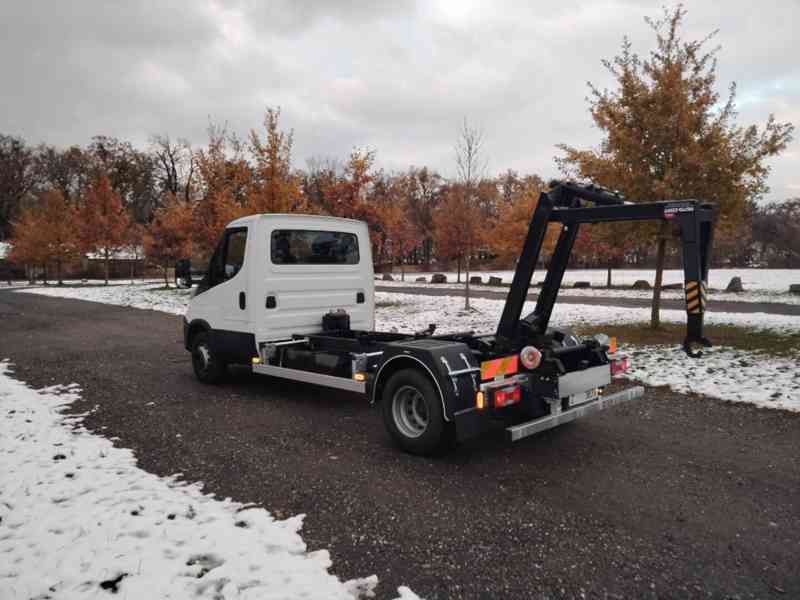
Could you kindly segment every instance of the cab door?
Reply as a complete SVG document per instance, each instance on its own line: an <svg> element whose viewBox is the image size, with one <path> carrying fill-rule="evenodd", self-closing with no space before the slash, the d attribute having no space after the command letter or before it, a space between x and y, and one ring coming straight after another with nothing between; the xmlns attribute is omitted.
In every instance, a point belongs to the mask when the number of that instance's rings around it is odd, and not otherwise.
<svg viewBox="0 0 800 600"><path fill-rule="evenodd" d="M207 276L192 301L193 314L203 314L212 328L216 330L240 332L252 332L250 320L250 299L248 295L248 279L246 269L247 227L237 227L226 230L211 259Z"/></svg>

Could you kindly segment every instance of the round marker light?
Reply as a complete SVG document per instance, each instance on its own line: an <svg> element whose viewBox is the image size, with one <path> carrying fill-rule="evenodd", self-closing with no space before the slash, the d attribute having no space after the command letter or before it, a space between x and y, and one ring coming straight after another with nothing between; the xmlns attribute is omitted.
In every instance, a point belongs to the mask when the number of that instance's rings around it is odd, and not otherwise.
<svg viewBox="0 0 800 600"><path fill-rule="evenodd" d="M520 353L520 361L526 369L532 370L536 368L541 364L542 356L540 351L536 348L532 346L525 346Z"/></svg>

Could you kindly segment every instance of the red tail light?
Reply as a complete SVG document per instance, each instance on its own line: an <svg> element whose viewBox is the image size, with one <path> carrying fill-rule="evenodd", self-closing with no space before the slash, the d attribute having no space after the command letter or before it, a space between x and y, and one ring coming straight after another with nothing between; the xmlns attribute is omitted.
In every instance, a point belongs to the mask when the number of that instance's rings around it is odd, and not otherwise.
<svg viewBox="0 0 800 600"><path fill-rule="evenodd" d="M519 403L521 399L521 390L519 385L515 386L509 387L498 390L494 392L494 404L495 408L502 408L514 404Z"/></svg>
<svg viewBox="0 0 800 600"><path fill-rule="evenodd" d="M623 373L627 371L630 367L630 363L628 357L619 357L611 360L610 366L611 376L613 377Z"/></svg>

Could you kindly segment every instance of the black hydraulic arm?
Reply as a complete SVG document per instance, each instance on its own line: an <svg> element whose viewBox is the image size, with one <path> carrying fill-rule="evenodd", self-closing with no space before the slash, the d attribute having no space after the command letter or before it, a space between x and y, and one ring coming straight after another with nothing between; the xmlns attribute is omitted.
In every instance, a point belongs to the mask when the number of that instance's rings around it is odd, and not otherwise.
<svg viewBox="0 0 800 600"><path fill-rule="evenodd" d="M568 182L552 183L550 191L542 194L533 216L496 334L497 343L501 349L509 349L519 332L519 320L547 227L549 223L561 223L562 229L533 313L524 318L526 325L541 335L546 332L580 224L640 220L665 220L675 223L679 229L682 244L687 317L687 333L683 346L689 356L696 357L702 354L701 348L711 344L703 335L703 319L706 301L706 288L715 214L714 206L691 200L670 202L626 203L622 197L601 188Z"/></svg>
<svg viewBox="0 0 800 600"><path fill-rule="evenodd" d="M535 210L530 222L528 231L522 249L500 321L497 330L497 338L503 345L507 345L514 339L524 304L526 300L530 284L541 249L553 209L553 201L550 194L543 192L540 196Z"/></svg>

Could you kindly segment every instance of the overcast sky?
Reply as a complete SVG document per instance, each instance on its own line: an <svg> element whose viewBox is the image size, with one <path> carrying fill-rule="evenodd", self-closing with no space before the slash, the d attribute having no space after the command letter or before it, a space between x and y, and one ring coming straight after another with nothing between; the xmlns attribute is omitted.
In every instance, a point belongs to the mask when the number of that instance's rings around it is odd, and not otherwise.
<svg viewBox="0 0 800 600"><path fill-rule="evenodd" d="M260 125L265 106L282 106L284 126L295 129L295 164L302 167L309 156L345 158L354 145L377 149L378 165L389 170L428 165L451 177L454 172L453 145L462 117L484 128L490 172L512 168L549 177L557 174L553 160L557 143L594 147L601 139L586 110L587 80L603 87L610 83L600 59L616 55L623 36L630 35L636 52L647 53L654 39L642 18L659 14L662 1L629 0L536 2L450 0L410 2L281 0L243 2L189 1L58 1L4 0L0 6L0 132L58 145L85 144L95 134L118 136L144 148L152 134L167 134L203 145L209 118L241 133ZM688 1L687 36L698 37L718 28L720 92L732 81L738 82L740 124L762 124L770 113L800 126L800 0L726 2ZM794 142L782 157L772 162L771 199L800 196L800 142Z"/></svg>

